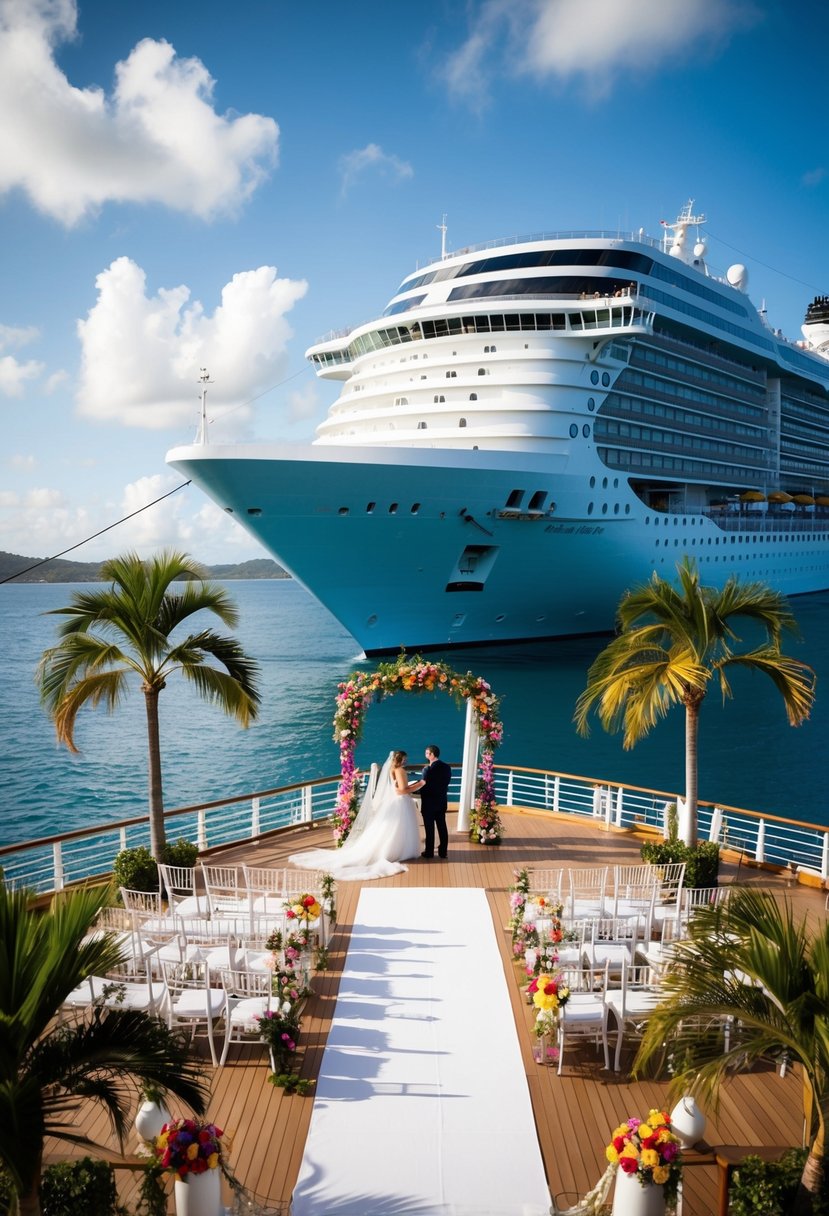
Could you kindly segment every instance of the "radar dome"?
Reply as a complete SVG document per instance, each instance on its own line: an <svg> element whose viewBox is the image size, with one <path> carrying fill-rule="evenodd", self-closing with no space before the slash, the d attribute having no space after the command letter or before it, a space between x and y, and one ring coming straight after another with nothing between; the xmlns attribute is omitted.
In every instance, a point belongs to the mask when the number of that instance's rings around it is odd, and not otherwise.
<svg viewBox="0 0 829 1216"><path fill-rule="evenodd" d="M694 247L694 256L698 258L704 257L707 252L707 244L703 241L698 241Z"/></svg>
<svg viewBox="0 0 829 1216"><path fill-rule="evenodd" d="M726 275L728 283L740 291L745 291L748 283L748 272L745 266L741 264L735 264L728 268Z"/></svg>

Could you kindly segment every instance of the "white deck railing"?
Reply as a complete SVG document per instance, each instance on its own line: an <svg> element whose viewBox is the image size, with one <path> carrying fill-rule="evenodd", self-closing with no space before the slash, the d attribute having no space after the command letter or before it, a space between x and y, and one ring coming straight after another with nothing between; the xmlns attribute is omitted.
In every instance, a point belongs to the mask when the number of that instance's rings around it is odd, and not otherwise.
<svg viewBox="0 0 829 1216"><path fill-rule="evenodd" d="M677 802L676 794L544 770L496 765L496 798L501 806L576 816L611 827L652 829L657 835L664 833L666 804ZM339 777L325 777L312 782L281 787L239 797L172 810L164 814L169 841L183 837L197 844L202 851L241 843L303 823L323 823L334 811ZM124 848L150 844L147 815L134 818L0 848L0 866L7 884L45 894L91 877L106 877L112 872L114 856ZM792 866L829 879L829 828L733 807L699 803L698 839L711 839L742 854L747 859L784 868ZM449 799L458 798L461 770L456 766Z"/></svg>

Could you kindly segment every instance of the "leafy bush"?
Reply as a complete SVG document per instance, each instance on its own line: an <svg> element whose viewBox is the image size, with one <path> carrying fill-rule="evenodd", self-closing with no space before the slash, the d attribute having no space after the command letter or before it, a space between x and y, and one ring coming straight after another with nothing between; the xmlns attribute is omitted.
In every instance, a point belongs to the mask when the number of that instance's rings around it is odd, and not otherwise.
<svg viewBox="0 0 829 1216"><path fill-rule="evenodd" d="M198 846L182 837L174 844L167 844L164 851L164 863L180 867L195 867L199 852Z"/></svg>
<svg viewBox="0 0 829 1216"><path fill-rule="evenodd" d="M157 863L146 846L124 849L116 855L113 865L113 872L116 884L127 888L141 891L152 892L159 890L159 877Z"/></svg>
<svg viewBox="0 0 829 1216"><path fill-rule="evenodd" d="M8 1216L12 1209L12 1201L14 1193L11 1181L7 1173L0 1167L0 1216Z"/></svg>
<svg viewBox="0 0 829 1216"><path fill-rule="evenodd" d="M784 1216L792 1210L802 1172L808 1153L808 1149L790 1149L776 1162L767 1162L756 1156L749 1156L733 1171L729 1193L729 1216ZM824 1178L824 1184L820 1195L814 1200L813 1211L816 1216L824 1216L829 1210L829 1182Z"/></svg>
<svg viewBox="0 0 829 1216"><path fill-rule="evenodd" d="M46 1167L43 1173L41 1191L42 1216L89 1216L93 1213L97 1216L117 1216L122 1211L117 1202L117 1195L113 1167L105 1161L85 1157L79 1160L54 1164Z"/></svg>
<svg viewBox="0 0 829 1216"><path fill-rule="evenodd" d="M690 847L680 840L646 841L641 847L641 856L643 861L652 864L665 864L685 862L686 868L684 883L685 887L712 887L718 884L719 854L719 845L715 842L702 842Z"/></svg>

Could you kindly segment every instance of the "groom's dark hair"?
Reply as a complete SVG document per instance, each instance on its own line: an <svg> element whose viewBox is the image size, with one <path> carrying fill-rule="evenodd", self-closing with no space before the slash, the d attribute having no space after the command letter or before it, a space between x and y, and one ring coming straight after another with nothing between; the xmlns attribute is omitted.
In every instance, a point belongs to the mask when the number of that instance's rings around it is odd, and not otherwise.
<svg viewBox="0 0 829 1216"><path fill-rule="evenodd" d="M435 758L440 758L440 747L434 744L432 744L427 746L427 750L435 756Z"/></svg>

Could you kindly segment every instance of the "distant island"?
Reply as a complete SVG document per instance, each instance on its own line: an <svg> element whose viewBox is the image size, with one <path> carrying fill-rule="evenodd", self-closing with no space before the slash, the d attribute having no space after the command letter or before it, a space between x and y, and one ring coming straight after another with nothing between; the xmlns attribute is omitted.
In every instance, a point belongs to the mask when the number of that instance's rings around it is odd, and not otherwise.
<svg viewBox="0 0 829 1216"><path fill-rule="evenodd" d="M99 582L102 563L52 559L46 560L0 551L0 579L22 583L40 583ZM278 579L290 577L284 569L271 559L260 558L236 564L204 565L210 577L219 580L266 579Z"/></svg>

